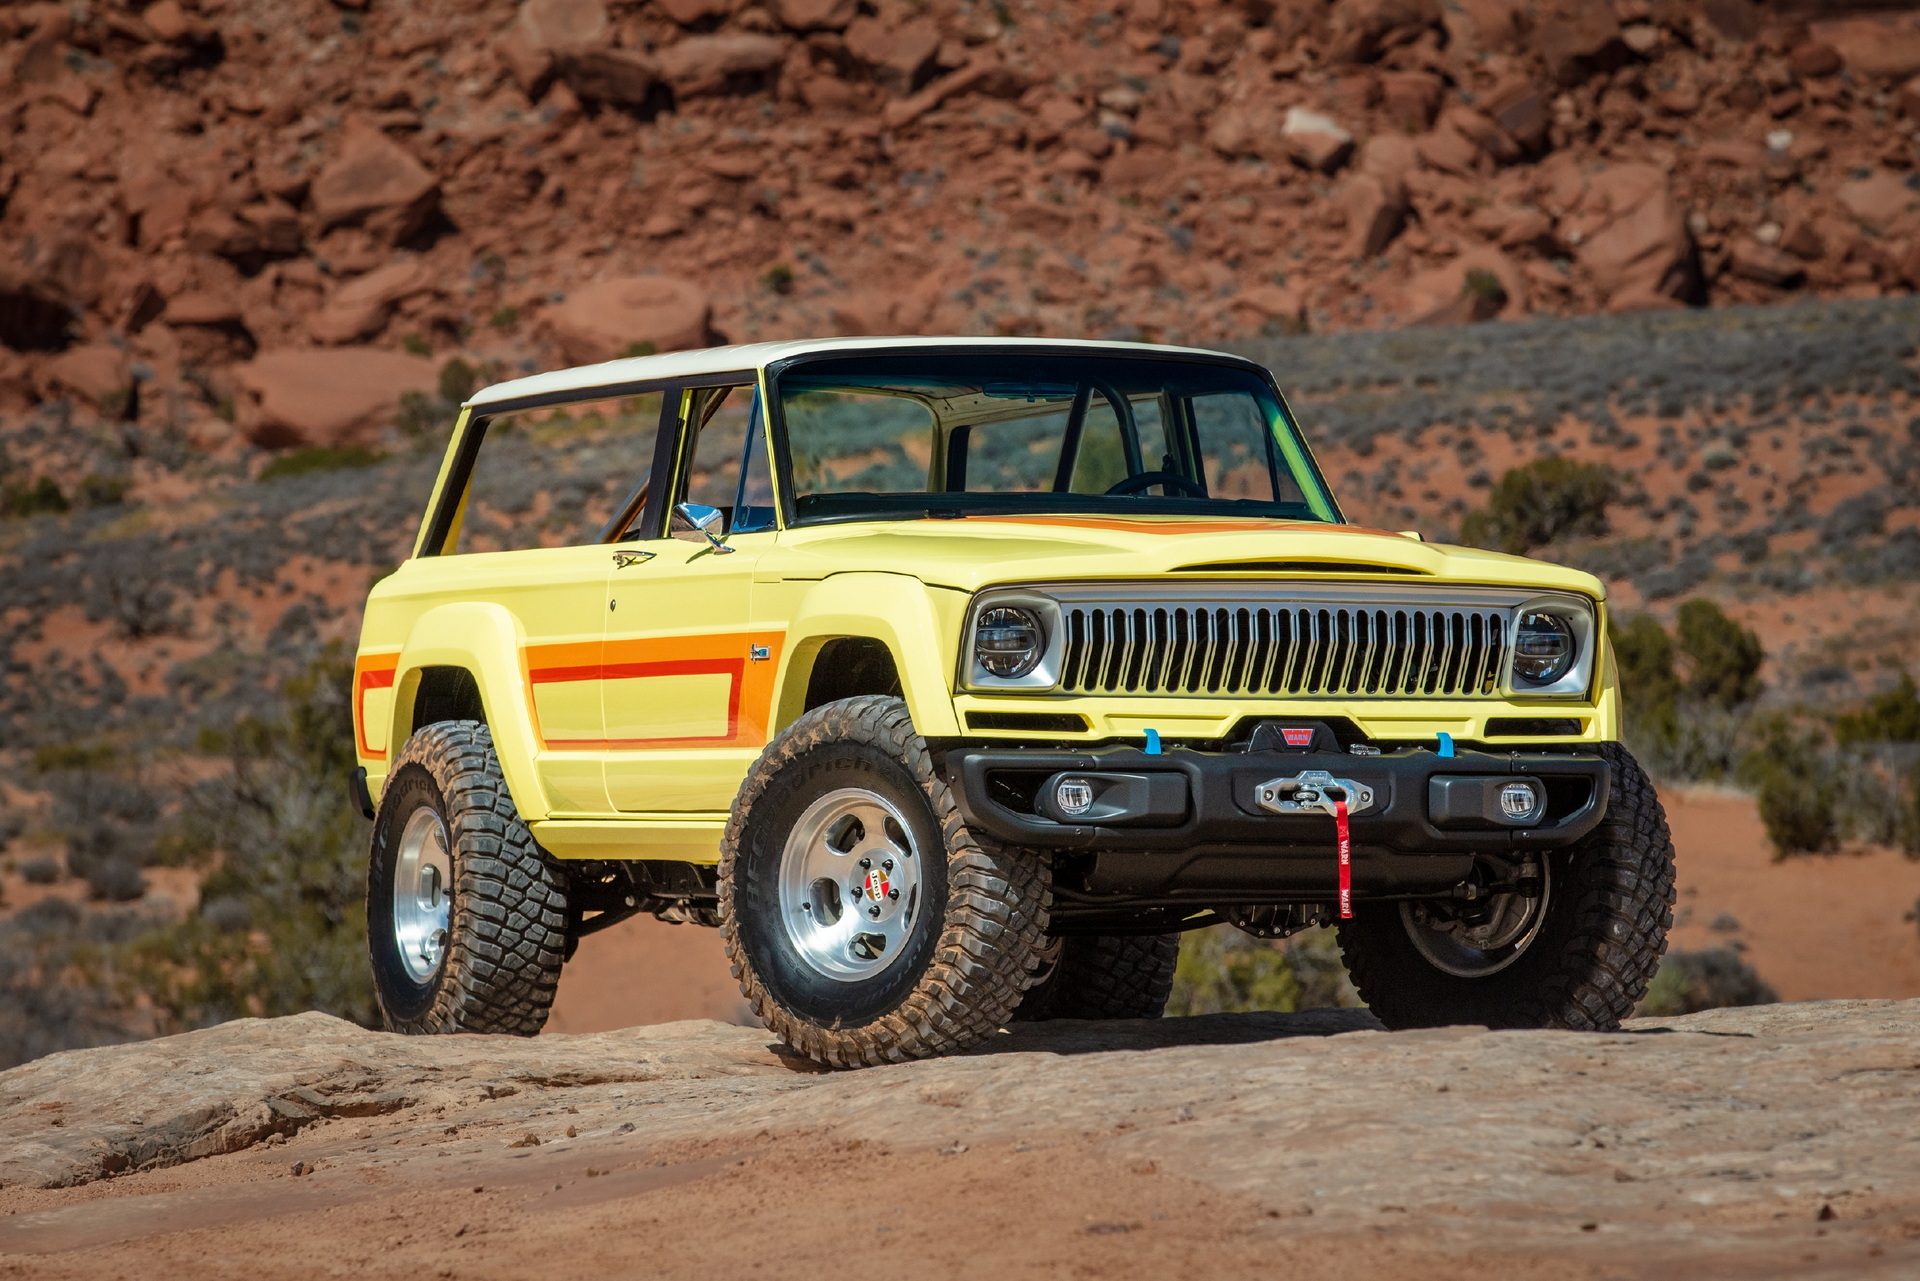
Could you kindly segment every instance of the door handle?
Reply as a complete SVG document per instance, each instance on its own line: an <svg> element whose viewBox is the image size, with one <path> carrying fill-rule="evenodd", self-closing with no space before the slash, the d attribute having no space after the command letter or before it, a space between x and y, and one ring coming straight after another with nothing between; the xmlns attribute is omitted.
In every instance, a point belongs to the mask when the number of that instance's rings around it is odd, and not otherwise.
<svg viewBox="0 0 1920 1281"><path fill-rule="evenodd" d="M616 569L623 569L639 563L643 563L655 557L658 554L648 551L632 550L614 551L613 558Z"/></svg>

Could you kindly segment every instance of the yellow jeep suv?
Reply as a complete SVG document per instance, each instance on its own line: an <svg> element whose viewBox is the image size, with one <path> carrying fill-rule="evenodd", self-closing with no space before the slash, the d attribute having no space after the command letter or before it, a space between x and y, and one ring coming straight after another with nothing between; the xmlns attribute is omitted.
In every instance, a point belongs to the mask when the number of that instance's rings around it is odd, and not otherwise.
<svg viewBox="0 0 1920 1281"><path fill-rule="evenodd" d="M637 913L720 929L740 988L770 1027L796 1049L830 1065L878 1063L960 1049L1016 1018L1157 1017L1168 998L1180 931L1224 921L1264 938L1334 922L1356 987L1386 1023L1611 1028L1634 1007L1663 953L1673 898L1672 847L1654 789L1623 747L1602 585L1584 572L1348 524L1267 369L1235 356L1172 347L1042 340L884 338L770 343L628 359L505 382L477 393L458 419L410 558L370 593L353 686L361 802L374 821L368 882L370 959L388 1024L405 1032L538 1032L577 939Z"/></svg>

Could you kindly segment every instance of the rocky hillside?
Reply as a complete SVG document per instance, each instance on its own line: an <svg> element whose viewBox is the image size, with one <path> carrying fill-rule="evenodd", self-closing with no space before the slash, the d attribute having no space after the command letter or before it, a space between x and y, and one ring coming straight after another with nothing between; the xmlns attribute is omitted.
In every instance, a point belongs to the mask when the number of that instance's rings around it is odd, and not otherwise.
<svg viewBox="0 0 1920 1281"><path fill-rule="evenodd" d="M401 393L433 390L433 366L454 352L496 373L601 359L625 350L829 332L1047 333L1211 342L1269 333L1907 292L1920 284L1920 13L1789 0L1071 0L1037 5L930 0L102 0L0 5L0 414L67 397L215 450L239 431L263 446L367 440L387 427Z"/></svg>
<svg viewBox="0 0 1920 1281"><path fill-rule="evenodd" d="M648 1276L844 1276L848 1258L907 1259L920 1277L978 1277L984 1260L1008 1276L1271 1276L1384 1278L1778 1276L1911 1276L1920 1261L1920 1165L1912 1048L1920 1002L1826 1002L1633 1021L1616 1035L1455 1028L1385 1034L1361 1011L1018 1026L984 1054L833 1074L781 1057L761 1031L696 1021L594 1036L393 1038L318 1015L237 1024L142 1045L66 1053L0 1076L0 1249L23 1276L163 1274L254 1277L261 1257L318 1259L364 1276L548 1277L630 1273L641 1257Z"/></svg>

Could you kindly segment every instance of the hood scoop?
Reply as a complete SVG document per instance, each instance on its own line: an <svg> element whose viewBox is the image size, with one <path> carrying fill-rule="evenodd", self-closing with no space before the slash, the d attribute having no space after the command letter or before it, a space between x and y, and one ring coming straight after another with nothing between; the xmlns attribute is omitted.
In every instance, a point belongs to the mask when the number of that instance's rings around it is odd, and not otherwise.
<svg viewBox="0 0 1920 1281"><path fill-rule="evenodd" d="M1322 560L1247 560L1190 564L1178 567L1175 573L1298 573L1430 576L1427 572L1409 567L1365 562Z"/></svg>

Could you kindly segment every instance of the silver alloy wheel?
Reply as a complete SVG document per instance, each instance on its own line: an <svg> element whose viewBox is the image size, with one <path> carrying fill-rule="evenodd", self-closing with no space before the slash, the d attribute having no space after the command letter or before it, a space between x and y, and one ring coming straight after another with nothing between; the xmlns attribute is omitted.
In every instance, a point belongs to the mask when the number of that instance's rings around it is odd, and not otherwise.
<svg viewBox="0 0 1920 1281"><path fill-rule="evenodd" d="M1529 899L1517 893L1498 894L1488 900L1489 915L1486 923L1470 926L1458 920L1435 920L1425 904L1404 901L1400 906L1402 921L1412 943L1427 961L1447 974L1463 978L1489 977L1516 962L1538 936L1546 916L1551 892L1548 864L1544 859L1539 862L1541 880L1539 896Z"/></svg>
<svg viewBox="0 0 1920 1281"><path fill-rule="evenodd" d="M864 788L841 788L822 796L804 811L788 836L782 853L778 885L779 907L789 941L808 966L826 978L849 983L871 978L894 963L904 952L919 907L920 855L905 817L886 799Z"/></svg>
<svg viewBox="0 0 1920 1281"><path fill-rule="evenodd" d="M445 825L438 812L424 807L414 812L401 836L392 881L392 928L399 957L410 978L425 983L439 968L445 955L450 925L451 864L450 843Z"/></svg>

